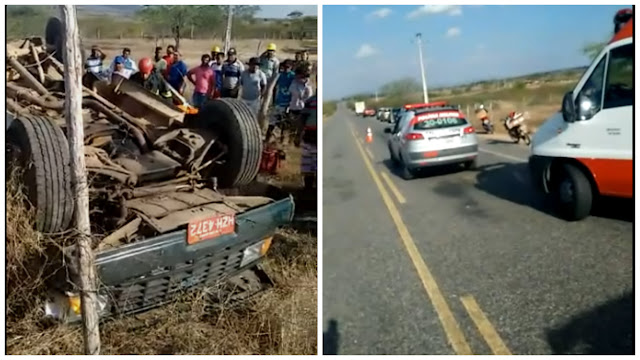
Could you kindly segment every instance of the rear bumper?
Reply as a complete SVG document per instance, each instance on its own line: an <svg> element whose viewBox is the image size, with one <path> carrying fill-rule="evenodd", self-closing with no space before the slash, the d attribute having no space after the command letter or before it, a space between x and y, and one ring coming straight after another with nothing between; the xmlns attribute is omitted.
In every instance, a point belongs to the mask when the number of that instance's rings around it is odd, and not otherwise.
<svg viewBox="0 0 640 360"><path fill-rule="evenodd" d="M407 157L406 165L411 168L418 168L436 166L454 164L474 160L478 155L478 144L461 147L434 151L410 152Z"/></svg>
<svg viewBox="0 0 640 360"><path fill-rule="evenodd" d="M188 245L186 239L186 230L179 230L118 248L97 253L96 258L97 273L101 286L99 293L107 302L101 315L135 313L159 306L170 301L176 294L188 289L215 283L253 267L263 260L261 256L248 256L247 250L254 248L265 239L273 235L278 227L291 222L294 214L294 198L289 197L238 215L236 219L236 232L209 241ZM69 265L68 269L73 277L78 273L73 266ZM67 264L75 264L75 259L69 258Z"/></svg>

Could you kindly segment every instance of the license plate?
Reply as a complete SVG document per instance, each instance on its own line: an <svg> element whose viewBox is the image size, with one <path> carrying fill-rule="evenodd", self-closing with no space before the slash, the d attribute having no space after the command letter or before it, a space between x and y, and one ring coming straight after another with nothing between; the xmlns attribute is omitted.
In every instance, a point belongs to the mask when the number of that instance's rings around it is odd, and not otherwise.
<svg viewBox="0 0 640 360"><path fill-rule="evenodd" d="M205 240L209 240L223 235L233 233L235 230L235 215L222 215L198 220L190 222L188 226L187 237L187 244L194 244Z"/></svg>

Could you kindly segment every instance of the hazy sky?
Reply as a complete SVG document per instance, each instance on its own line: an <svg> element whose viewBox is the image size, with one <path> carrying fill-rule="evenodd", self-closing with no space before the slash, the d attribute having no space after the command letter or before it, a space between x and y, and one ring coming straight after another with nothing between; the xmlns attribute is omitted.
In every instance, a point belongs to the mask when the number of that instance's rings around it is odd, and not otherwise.
<svg viewBox="0 0 640 360"><path fill-rule="evenodd" d="M414 77L420 82L420 73L415 36L416 32L422 32L428 84L432 86L459 84L479 80L519 75L540 71L587 65L589 61L580 50L586 43L607 40L613 32L613 17L616 11L626 6L524 6L520 5L482 6L427 5L385 6L334 6L323 6L323 93L326 99L334 99L360 92L372 92L387 82L406 77Z"/></svg>
<svg viewBox="0 0 640 360"><path fill-rule="evenodd" d="M293 11L301 11L305 15L310 15L317 16L317 5L261 5L261 11L256 15L260 17L275 18L282 18Z"/></svg>

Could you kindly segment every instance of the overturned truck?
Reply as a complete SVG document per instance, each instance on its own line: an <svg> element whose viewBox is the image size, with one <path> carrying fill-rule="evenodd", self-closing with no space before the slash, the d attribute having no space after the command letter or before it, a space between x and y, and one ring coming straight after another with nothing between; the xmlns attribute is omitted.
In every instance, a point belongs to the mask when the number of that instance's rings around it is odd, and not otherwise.
<svg viewBox="0 0 640 360"><path fill-rule="evenodd" d="M88 174L92 236L100 287L99 294L101 316L135 313L164 304L184 290L221 281L249 291L261 288L268 279L259 264L268 249L277 228L292 221L295 203L290 195L259 187L255 180L259 167L262 150L262 137L257 121L245 104L233 99L212 100L197 111L181 99L168 103L127 79L117 83L94 79L89 87L83 87L83 106L85 157ZM6 140L7 170L20 169L20 178L36 217L36 229L48 233L66 233L71 227L74 204L71 193L69 149L65 132L63 67L58 55L62 44L55 36L47 33L47 39L29 38L20 46L7 48L7 86ZM64 268L50 283L52 297L45 310L51 315L67 322L79 319L75 246L63 250Z"/></svg>

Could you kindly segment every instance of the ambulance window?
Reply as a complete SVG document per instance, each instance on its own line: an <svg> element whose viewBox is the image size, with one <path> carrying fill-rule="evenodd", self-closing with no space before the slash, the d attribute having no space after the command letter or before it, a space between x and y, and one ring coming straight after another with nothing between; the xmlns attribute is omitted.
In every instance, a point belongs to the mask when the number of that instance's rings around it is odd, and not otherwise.
<svg viewBox="0 0 640 360"><path fill-rule="evenodd" d="M609 58L603 108L612 108L624 106L632 106L634 98L633 93L633 67L634 63L633 58L633 45L629 44L611 50Z"/></svg>
<svg viewBox="0 0 640 360"><path fill-rule="evenodd" d="M578 102L577 104L580 108L580 120L586 120L591 118L601 110L604 80L605 68L607 58L605 55L594 69L589 78L585 83L577 98Z"/></svg>

